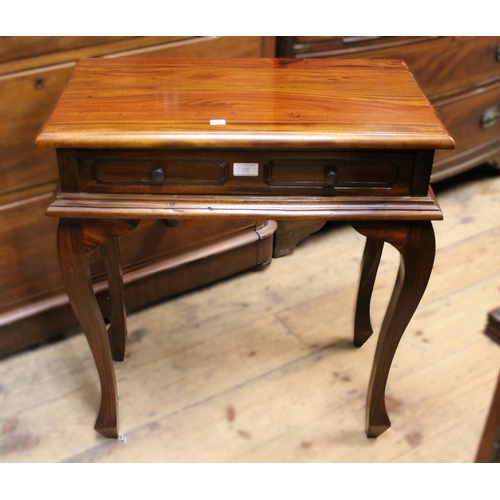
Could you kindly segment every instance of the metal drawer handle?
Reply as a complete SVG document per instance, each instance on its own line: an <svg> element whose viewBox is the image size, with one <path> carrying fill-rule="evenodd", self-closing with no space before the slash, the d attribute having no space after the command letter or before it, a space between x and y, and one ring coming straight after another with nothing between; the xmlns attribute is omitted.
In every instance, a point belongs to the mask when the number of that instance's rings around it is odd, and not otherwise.
<svg viewBox="0 0 500 500"><path fill-rule="evenodd" d="M481 119L481 125L483 129L485 129L494 126L498 121L499 116L500 112L499 106L494 106L485 110Z"/></svg>
<svg viewBox="0 0 500 500"><path fill-rule="evenodd" d="M338 181L338 175L333 169L329 169L326 174L325 176L325 180L326 184L330 186L334 186Z"/></svg>
<svg viewBox="0 0 500 500"><path fill-rule="evenodd" d="M156 183L160 183L164 181L165 179L165 174L163 169L161 168L157 168L152 172L150 176L152 181Z"/></svg>

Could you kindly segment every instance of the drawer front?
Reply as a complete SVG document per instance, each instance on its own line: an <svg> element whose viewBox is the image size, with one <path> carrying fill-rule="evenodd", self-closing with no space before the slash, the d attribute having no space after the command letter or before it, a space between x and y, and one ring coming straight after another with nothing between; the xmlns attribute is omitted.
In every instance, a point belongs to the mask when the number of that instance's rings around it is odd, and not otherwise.
<svg viewBox="0 0 500 500"><path fill-rule="evenodd" d="M490 79L500 77L500 37L487 37L367 37L332 37L329 42L327 37L301 45L301 52L296 53L295 57L322 57L353 58L358 57L381 58L394 58L404 60L425 94L431 99L468 89ZM308 46L312 51L305 51Z"/></svg>
<svg viewBox="0 0 500 500"><path fill-rule="evenodd" d="M131 52L132 53L117 54L117 56L152 57L198 57L202 58L219 57L273 57L274 53L266 49L265 38L273 38L271 37L247 36L238 36L232 37L224 36L222 37L196 37L176 43L159 45Z"/></svg>
<svg viewBox="0 0 500 500"><path fill-rule="evenodd" d="M406 63L425 94L432 100L442 96L464 91L479 85L488 80L500 77L500 37L444 37L418 44L402 58Z"/></svg>
<svg viewBox="0 0 500 500"><path fill-rule="evenodd" d="M334 153L314 155L315 157L308 155L275 155L264 164L264 181L274 191L285 191L299 194L303 191L311 192L315 190L327 195L332 195L374 193L385 193L390 192L395 195L401 195L408 194L413 169L414 155L410 153L383 155L366 152L355 152L351 153Z"/></svg>
<svg viewBox="0 0 500 500"><path fill-rule="evenodd" d="M498 140L500 136L500 81L481 89L461 95L453 99L440 101L435 104L436 111L456 143L456 148L452 150L442 150L436 152L436 168L442 161L449 161L453 158L464 158L469 154L476 155L480 154L479 148L488 148L490 144Z"/></svg>
<svg viewBox="0 0 500 500"><path fill-rule="evenodd" d="M22 73L0 79L0 145L2 152L0 164L0 194L19 192L21 198L23 190L36 186L57 181L58 177L56 156L53 150L37 148L34 140L49 117L54 107L73 71L74 67L73 62L61 66L43 69L27 73Z"/></svg>
<svg viewBox="0 0 500 500"><path fill-rule="evenodd" d="M410 194L417 152L330 151L298 152L241 150L211 151L198 150L178 151L140 151L78 150L76 154L80 189L85 192L100 193L222 194L303 195L337 196L348 195L401 196ZM427 170L422 168L423 176L428 175Z"/></svg>
<svg viewBox="0 0 500 500"><path fill-rule="evenodd" d="M0 207L0 242L0 274L3 283L0 289L0 314L10 310L22 307L32 302L63 291L63 285L61 281L57 253L56 240L58 219L45 216L45 212L53 197L53 193L46 194L27 199L22 202Z"/></svg>
<svg viewBox="0 0 500 500"><path fill-rule="evenodd" d="M228 180L228 164L222 159L218 157L202 156L197 156L187 153L185 157L177 154L168 155L162 152L145 152L137 151L130 155L122 154L115 156L111 153L105 152L96 159L83 159L82 165L89 174L90 182L97 186L110 187L132 186L136 188L154 186L171 187L198 186L202 187L221 186Z"/></svg>
<svg viewBox="0 0 500 500"><path fill-rule="evenodd" d="M2 36L0 39L0 62L3 62L30 57L40 56L45 54L67 50L72 50L104 43L108 43L135 37L111 36Z"/></svg>
<svg viewBox="0 0 500 500"><path fill-rule="evenodd" d="M399 45L436 37L383 36L298 36L294 37L278 37L278 55L285 57L336 57L366 49L377 50L395 47Z"/></svg>

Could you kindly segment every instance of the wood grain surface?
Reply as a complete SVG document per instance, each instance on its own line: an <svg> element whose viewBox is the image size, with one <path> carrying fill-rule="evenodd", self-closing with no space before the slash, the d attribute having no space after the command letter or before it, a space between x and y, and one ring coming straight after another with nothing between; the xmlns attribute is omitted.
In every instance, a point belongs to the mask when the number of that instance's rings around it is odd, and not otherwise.
<svg viewBox="0 0 500 500"><path fill-rule="evenodd" d="M80 61L55 111L37 140L38 146L95 148L166 147L287 147L388 148L453 148L453 142L404 64L395 60L305 60L281 59L125 59L85 59ZM223 120L224 125L211 125L211 120Z"/></svg>

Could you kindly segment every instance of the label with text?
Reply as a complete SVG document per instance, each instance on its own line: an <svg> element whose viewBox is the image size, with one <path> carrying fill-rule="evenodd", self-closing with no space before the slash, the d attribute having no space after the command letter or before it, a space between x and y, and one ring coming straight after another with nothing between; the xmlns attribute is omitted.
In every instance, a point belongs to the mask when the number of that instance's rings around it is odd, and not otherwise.
<svg viewBox="0 0 500 500"><path fill-rule="evenodd" d="M233 163L233 176L259 176L259 163Z"/></svg>

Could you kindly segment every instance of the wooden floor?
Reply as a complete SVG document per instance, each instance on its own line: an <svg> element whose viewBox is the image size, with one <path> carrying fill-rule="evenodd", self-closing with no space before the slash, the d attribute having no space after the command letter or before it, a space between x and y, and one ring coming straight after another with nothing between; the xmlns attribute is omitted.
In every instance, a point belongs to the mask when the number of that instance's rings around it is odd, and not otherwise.
<svg viewBox="0 0 500 500"><path fill-rule="evenodd" d="M100 395L97 375L85 337L81 334L0 361L0 462L469 462L473 462L500 368L500 347L483 334L487 312L500 304L500 179L478 170L451 183L438 185L437 193L446 221L435 223L438 252L430 284L397 352L388 383L387 398L392 427L377 439L366 439L364 432L365 396L377 334L358 350L352 346L352 326L355 295L364 239L347 225L333 225L303 242L291 256L275 260L267 270L241 275L130 315L128 352L125 362L116 365L120 402L120 429L126 441L104 439L93 430ZM377 330L395 278L399 257L394 248L385 248L373 304L373 322Z"/></svg>

